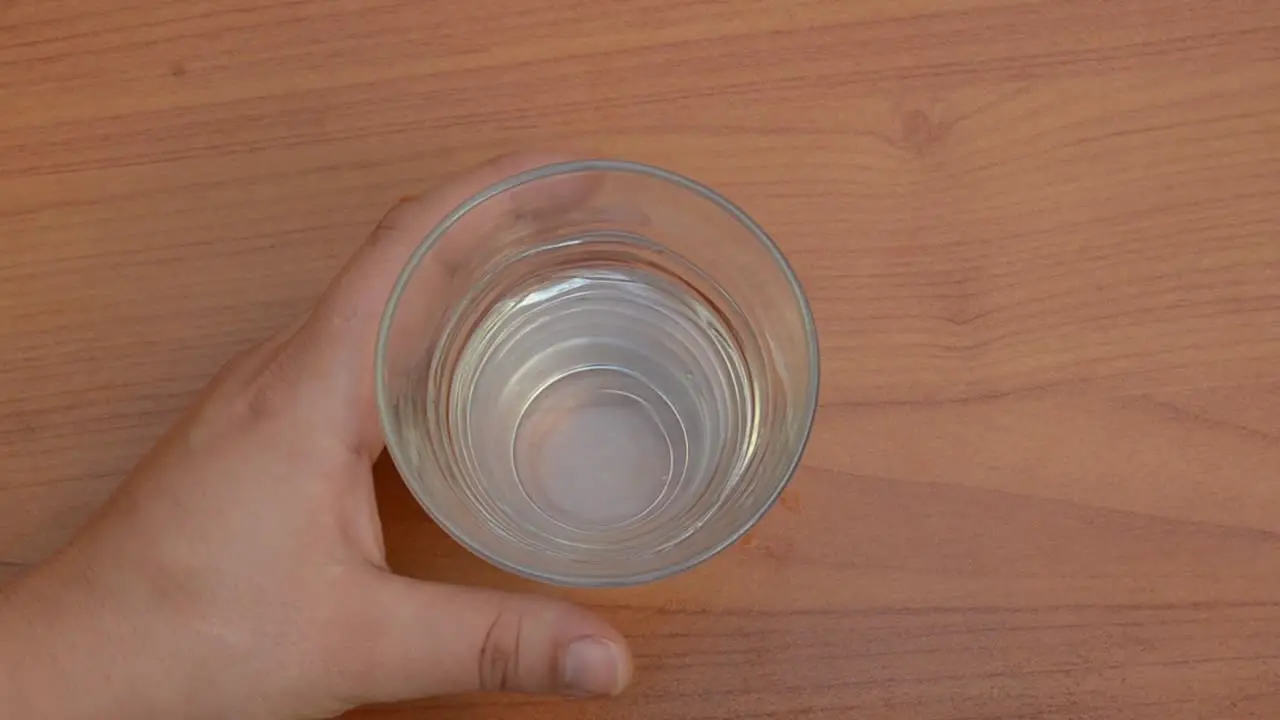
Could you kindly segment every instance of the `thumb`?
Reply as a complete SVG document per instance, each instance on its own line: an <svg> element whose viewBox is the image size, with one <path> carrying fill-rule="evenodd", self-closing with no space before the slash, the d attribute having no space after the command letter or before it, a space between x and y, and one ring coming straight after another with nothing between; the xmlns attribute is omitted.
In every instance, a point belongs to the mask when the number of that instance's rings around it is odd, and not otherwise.
<svg viewBox="0 0 1280 720"><path fill-rule="evenodd" d="M578 696L618 694L629 682L632 672L631 656L622 636L596 615L571 603L535 596L425 582L384 574L374 591L362 596L362 611L372 628L356 674L360 678L357 693L369 701L384 702L480 690L562 694Z"/></svg>

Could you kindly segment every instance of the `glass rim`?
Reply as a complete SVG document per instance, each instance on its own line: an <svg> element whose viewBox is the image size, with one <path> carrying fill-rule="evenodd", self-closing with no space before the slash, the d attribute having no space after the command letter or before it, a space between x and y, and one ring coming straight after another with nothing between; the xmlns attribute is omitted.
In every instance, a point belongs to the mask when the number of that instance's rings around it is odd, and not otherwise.
<svg viewBox="0 0 1280 720"><path fill-rule="evenodd" d="M643 584L679 574L710 559L738 541L768 513L794 478L812 433L818 404L820 380L820 359L818 335L812 309L793 268L770 235L735 203L702 183L672 171L638 162L612 159L583 159L546 164L509 176L470 196L445 215L421 240L400 271L388 297L379 324L374 351L375 398L384 444L403 482L419 504L448 535L474 555L503 570L530 580L567 587L621 587ZM425 257L462 218L485 203L512 190L540 180L583 172L626 173L659 179L707 199L743 226L768 251L776 268L782 272L800 314L807 345L809 381L804 398L803 433L785 472L757 511L746 521L700 552L676 563L634 575L600 579L539 571L512 563L477 546L403 476L402 467L411 467L391 430L395 425L384 371L388 344L400 300Z"/></svg>

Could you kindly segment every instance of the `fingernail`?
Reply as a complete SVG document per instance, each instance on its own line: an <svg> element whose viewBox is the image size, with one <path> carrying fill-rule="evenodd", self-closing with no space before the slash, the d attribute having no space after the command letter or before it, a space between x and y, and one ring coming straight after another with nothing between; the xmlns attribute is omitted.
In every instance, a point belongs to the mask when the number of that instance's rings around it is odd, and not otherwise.
<svg viewBox="0 0 1280 720"><path fill-rule="evenodd" d="M613 642L600 638L591 637L573 641L568 647L564 657L562 670L564 686L570 694L583 696L594 695L613 695L621 691L626 679L624 672L626 661L620 648Z"/></svg>

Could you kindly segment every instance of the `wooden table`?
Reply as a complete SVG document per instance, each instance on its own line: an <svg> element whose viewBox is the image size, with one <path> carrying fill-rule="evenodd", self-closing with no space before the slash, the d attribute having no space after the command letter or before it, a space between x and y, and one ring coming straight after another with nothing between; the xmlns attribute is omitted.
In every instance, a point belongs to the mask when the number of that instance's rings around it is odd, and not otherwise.
<svg viewBox="0 0 1280 720"><path fill-rule="evenodd" d="M824 346L822 406L805 464L778 508L733 550L678 578L628 591L566 593L598 607L633 638L640 666L635 690L611 704L506 698L445 699L378 711L385 718L1062 718L1280 718L1280 5L1272 0L965 0L582 0L447 2L328 0L6 0L0 11L0 572L10 576L63 544L226 357L303 310L391 201L496 152L523 146L564 146L664 165L706 181L743 205L778 238L811 293ZM459 550L428 522L389 471L378 487L394 564L404 572L465 582L522 586Z"/></svg>

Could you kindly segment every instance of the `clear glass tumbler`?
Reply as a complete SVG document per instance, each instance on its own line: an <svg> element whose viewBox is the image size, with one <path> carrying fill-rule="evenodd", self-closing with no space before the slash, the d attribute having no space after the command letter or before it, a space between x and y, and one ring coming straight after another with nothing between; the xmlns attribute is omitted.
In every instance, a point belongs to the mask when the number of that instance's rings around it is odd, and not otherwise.
<svg viewBox="0 0 1280 720"><path fill-rule="evenodd" d="M550 165L511 177L465 201L428 234L400 275L382 320L377 346L377 397L389 451L409 488L434 519L460 543L497 566L534 579L565 585L622 585L650 581L688 568L730 545L760 518L779 496L798 464L813 420L818 392L818 345L810 309L794 274L769 236L739 208L707 187L665 170L628 162L593 160Z"/></svg>

